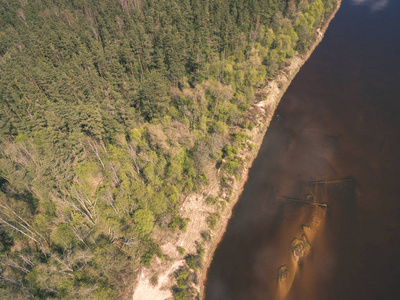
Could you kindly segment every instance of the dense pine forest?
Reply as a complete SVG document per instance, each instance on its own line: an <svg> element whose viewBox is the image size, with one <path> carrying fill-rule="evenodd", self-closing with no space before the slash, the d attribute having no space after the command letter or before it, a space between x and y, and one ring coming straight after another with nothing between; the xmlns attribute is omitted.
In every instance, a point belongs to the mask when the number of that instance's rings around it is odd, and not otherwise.
<svg viewBox="0 0 400 300"><path fill-rule="evenodd" d="M0 294L2 299L58 298L117 299L131 289L135 274L141 266L148 266L153 257L166 258L151 233L156 229L160 232L183 230L190 220L181 218L179 208L186 196L208 185L207 166L217 167L221 184L227 186L239 176L243 163L236 153L246 140L246 131L257 125L245 118L249 109L255 101L256 90L275 75L296 52L303 53L315 38L316 30L334 7L334 0L20 0L0 0ZM176 298L190 298L182 288L176 294Z"/></svg>

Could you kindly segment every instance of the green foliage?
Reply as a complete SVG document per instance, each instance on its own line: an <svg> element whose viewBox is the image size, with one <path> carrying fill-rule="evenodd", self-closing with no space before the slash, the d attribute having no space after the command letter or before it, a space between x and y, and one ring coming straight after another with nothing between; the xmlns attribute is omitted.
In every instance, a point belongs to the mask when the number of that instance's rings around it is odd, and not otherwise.
<svg viewBox="0 0 400 300"><path fill-rule="evenodd" d="M190 254L185 257L186 262L190 269L194 270L195 271L199 269L203 264L205 252L205 250L202 244L198 243L197 242L196 248L197 252L196 256L195 254Z"/></svg>
<svg viewBox="0 0 400 300"><path fill-rule="evenodd" d="M205 252L205 248L204 247L201 243L197 243L196 248L197 253L202 260L204 259Z"/></svg>
<svg viewBox="0 0 400 300"><path fill-rule="evenodd" d="M216 213L211 213L207 218L207 223L210 229L213 230L215 229L221 217L220 214Z"/></svg>
<svg viewBox="0 0 400 300"><path fill-rule="evenodd" d="M255 127L255 124L253 122L247 121L243 124L243 128L250 130L250 131L254 129L253 128Z"/></svg>
<svg viewBox="0 0 400 300"><path fill-rule="evenodd" d="M185 249L181 247L178 247L177 249L179 254L183 255L185 253Z"/></svg>
<svg viewBox="0 0 400 300"><path fill-rule="evenodd" d="M138 232L142 235L147 235L152 231L154 223L154 216L152 212L150 210L146 209L139 209L134 213L133 218L134 221L137 227L136 227Z"/></svg>
<svg viewBox="0 0 400 300"><path fill-rule="evenodd" d="M2 229L0 232L0 253L8 253L13 245L13 240L9 233L2 228Z"/></svg>
<svg viewBox="0 0 400 300"><path fill-rule="evenodd" d="M335 4L335 0L295 1L278 0L268 1L137 1L87 0L81 1L9 1L0 7L0 197L2 223L0 227L0 294L12 299L49 298L83 298L114 299L126 294L127 282L133 279L134 272L141 264L149 266L154 255L163 257L160 248L151 238L153 227L185 230L189 220L179 217L179 209L184 198L208 183L207 170L211 164L220 167L221 181L227 185L240 175L243 163L239 154L248 141L245 129L252 130L255 126L248 115L255 100L255 92L266 79L271 79L297 51L306 51L314 38L316 30ZM190 284L196 276L182 268L174 295L175 299L191 299L197 294ZM188 256L188 264L197 269L203 260L200 247L196 255ZM210 228L215 228L220 215L209 215L208 222ZM210 199L205 201L221 204L217 199ZM208 240L210 235L204 234L203 239Z"/></svg>
<svg viewBox="0 0 400 300"><path fill-rule="evenodd" d="M146 78L143 82L142 87L139 93L139 99L138 107L145 118L148 120L162 116L165 114L168 108L170 100L168 94L168 88L164 79L162 75L159 71L155 70L149 73Z"/></svg>
<svg viewBox="0 0 400 300"><path fill-rule="evenodd" d="M237 148L230 145L228 145L224 148L223 153L223 158L221 166L221 168L227 176L234 176L238 178L239 174L243 167L243 163L242 165L241 160L237 155L239 153Z"/></svg>
<svg viewBox="0 0 400 300"><path fill-rule="evenodd" d="M59 247L63 249L68 249L72 247L75 240L74 235L69 225L67 224L61 224L51 233L50 237L52 242Z"/></svg>
<svg viewBox="0 0 400 300"><path fill-rule="evenodd" d="M234 141L237 144L242 145L247 141L249 137L248 136L245 132L241 131L240 131L236 133L235 132Z"/></svg>
<svg viewBox="0 0 400 300"><path fill-rule="evenodd" d="M190 254L185 257L185 258L187 265L188 263L189 268L196 271L197 270L202 266L203 261L201 257L198 255Z"/></svg>
<svg viewBox="0 0 400 300"><path fill-rule="evenodd" d="M187 288L187 284L189 279L191 275L189 270L186 268L180 268L176 273L176 277L178 288L182 289L186 289Z"/></svg>
<svg viewBox="0 0 400 300"><path fill-rule="evenodd" d="M194 276L191 272L187 267L182 267L177 271L175 272L175 276L177 283L177 284L173 289L174 299L178 300L182 300L193 299L195 295L195 291L193 287L190 286L194 278Z"/></svg>
<svg viewBox="0 0 400 300"><path fill-rule="evenodd" d="M238 154L238 150L237 148L230 145L228 145L224 148L223 153L224 153L224 157L225 157L229 159L234 159L235 155Z"/></svg>
<svg viewBox="0 0 400 300"><path fill-rule="evenodd" d="M201 235L202 239L206 242L211 241L211 235L209 231L205 231L201 233Z"/></svg>
<svg viewBox="0 0 400 300"><path fill-rule="evenodd" d="M146 252L143 256L142 255L141 262L145 267L150 268L150 263L154 255L152 252Z"/></svg>
<svg viewBox="0 0 400 300"><path fill-rule="evenodd" d="M221 121L217 121L212 128L212 132L214 132L218 134L224 135L227 131L227 128L226 123L225 123Z"/></svg>
<svg viewBox="0 0 400 300"><path fill-rule="evenodd" d="M239 161L240 160L233 158L235 159L230 159L222 164L222 169L229 175L235 175L237 178L238 176L240 171L242 170L243 166Z"/></svg>
<svg viewBox="0 0 400 300"><path fill-rule="evenodd" d="M190 220L189 218L182 218L178 216L174 216L168 226L172 231L174 231L178 228L184 232L186 232L187 228L187 225Z"/></svg>
<svg viewBox="0 0 400 300"><path fill-rule="evenodd" d="M214 205L217 204L218 200L218 197L214 197L209 195L205 200L206 203L210 205Z"/></svg>

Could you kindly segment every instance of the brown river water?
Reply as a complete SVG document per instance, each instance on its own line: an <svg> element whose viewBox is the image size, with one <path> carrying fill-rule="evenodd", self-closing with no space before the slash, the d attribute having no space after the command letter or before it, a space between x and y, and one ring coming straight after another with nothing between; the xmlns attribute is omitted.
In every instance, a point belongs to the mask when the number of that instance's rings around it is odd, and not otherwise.
<svg viewBox="0 0 400 300"><path fill-rule="evenodd" d="M205 294L207 300L222 299L288 299L293 300L400 299L400 44L400 0L344 0L340 9L327 31L324 39L295 78L281 101L252 168L242 195L235 208L223 239L217 249L208 273ZM310 249L303 248L303 257L296 261L290 244L295 238L304 240ZM328 204L326 208L298 201L299 200ZM287 270L283 279L278 280L278 270Z"/></svg>

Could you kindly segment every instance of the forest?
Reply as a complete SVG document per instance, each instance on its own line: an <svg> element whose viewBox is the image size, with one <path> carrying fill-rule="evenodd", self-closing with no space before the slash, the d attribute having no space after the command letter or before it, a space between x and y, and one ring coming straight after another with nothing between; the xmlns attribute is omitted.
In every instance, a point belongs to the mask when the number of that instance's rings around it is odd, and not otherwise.
<svg viewBox="0 0 400 300"><path fill-rule="evenodd" d="M246 131L258 125L246 119L246 113L254 102L256 90L278 73L295 53L304 53L315 38L317 29L334 8L335 0L2 0L0 7L0 294L5 299L117 299L129 292L138 269L149 264L153 257L166 258L151 233L157 228L158 232L184 230L188 220L179 216L179 209L184 197L200 190L208 184L207 167L218 168L221 184L227 186L239 176L243 164L237 150L246 142ZM183 287L175 292L176 299L190 299ZM186 269L178 275L178 283L186 280L190 275Z"/></svg>

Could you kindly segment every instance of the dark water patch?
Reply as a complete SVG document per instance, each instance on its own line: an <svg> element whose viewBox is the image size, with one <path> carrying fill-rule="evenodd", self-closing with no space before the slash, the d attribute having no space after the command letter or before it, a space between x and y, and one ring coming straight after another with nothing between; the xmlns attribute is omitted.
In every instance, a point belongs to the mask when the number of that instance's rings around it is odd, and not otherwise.
<svg viewBox="0 0 400 300"><path fill-rule="evenodd" d="M348 0L344 2L321 43L290 86L280 104L249 175L249 180L229 222L226 234L216 252L208 274L205 299L276 299L277 271L283 264L292 269L290 246L293 238L300 238L304 231L302 226L310 220L315 212L314 206L282 198L282 196L304 199L312 192L320 202L329 204L311 244L311 251L304 259L297 270L286 299L400 299L400 233L400 212L398 208L400 189L400 86L400 2L392 0L378 9L374 8L378 0L357 1L363 5L354 5L355 1ZM324 183L311 186L310 182L339 180L351 177L351 181Z"/></svg>

